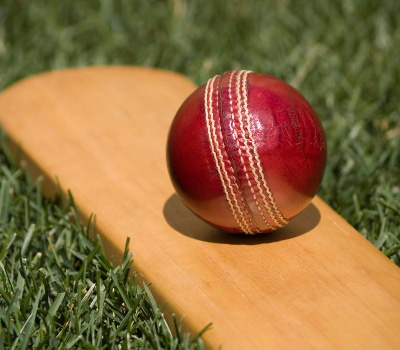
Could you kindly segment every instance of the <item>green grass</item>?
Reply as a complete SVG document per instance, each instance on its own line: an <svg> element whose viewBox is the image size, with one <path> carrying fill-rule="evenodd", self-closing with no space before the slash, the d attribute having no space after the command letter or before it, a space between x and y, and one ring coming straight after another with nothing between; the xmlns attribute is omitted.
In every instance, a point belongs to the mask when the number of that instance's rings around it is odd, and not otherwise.
<svg viewBox="0 0 400 350"><path fill-rule="evenodd" d="M79 222L77 212L71 195L63 202L51 202L41 196L39 179L33 182L22 170L15 167L3 150L0 154L2 166L0 170L0 349L177 349L204 349L199 334L191 339L181 331L181 323L173 317L175 328L172 333L163 316L163 307L158 307L148 287L137 285L130 272L132 263L131 254L125 249L122 265L114 265L107 259L99 237L92 231L93 241L89 237L90 226L95 231L95 223L84 226Z"/></svg>
<svg viewBox="0 0 400 350"><path fill-rule="evenodd" d="M147 65L181 72L200 85L210 77L229 69L248 69L273 75L294 85L310 102L321 119L326 131L329 155L326 172L319 194L326 201L379 249L400 266L400 111L400 2L396 0L301 1L289 0L263 1L240 0L224 1L183 0L155 1L112 0L56 1L0 0L0 91L26 76L47 70L78 66L108 64ZM85 229L67 219L75 216L72 203L63 206L46 201L18 168L13 167L2 155L0 202L0 255L2 264L0 268L0 329L9 331L0 335L0 348L27 341L30 348L34 342L47 341L45 348L57 347L57 327L68 317L76 323L67 327L61 335L70 334L65 347L88 348L101 338L92 329L113 333L110 339L118 339L120 348L127 348L127 333L144 348L157 348L157 340L164 343L158 348L170 348L168 341L184 344L188 338L171 336L147 292L125 278L129 263L125 259L125 266L111 267L99 250L91 255L97 243L88 241ZM104 320L95 319L99 312L94 297L99 296L113 301ZM133 303L143 303L138 316L126 309L127 305L120 290L129 293ZM81 324L89 325L87 336L78 338L75 332ZM69 314L67 303L79 301L81 308ZM60 266L65 263L70 270L68 280ZM49 254L48 260L38 253ZM92 306L96 312L88 312Z"/></svg>

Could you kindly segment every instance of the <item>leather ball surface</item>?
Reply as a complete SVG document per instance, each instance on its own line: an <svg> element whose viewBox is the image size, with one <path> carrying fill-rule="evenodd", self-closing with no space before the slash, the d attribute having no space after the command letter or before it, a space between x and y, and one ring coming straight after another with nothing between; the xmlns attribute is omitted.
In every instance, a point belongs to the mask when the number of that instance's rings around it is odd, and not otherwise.
<svg viewBox="0 0 400 350"><path fill-rule="evenodd" d="M171 126L167 146L167 162L171 180L179 196L190 210L208 223L225 231L250 234L270 232L285 225L308 206L318 189L324 172L327 152L325 136L321 123L310 105L300 93L288 84L271 76L245 71L229 71L211 79L187 98L178 111Z"/></svg>

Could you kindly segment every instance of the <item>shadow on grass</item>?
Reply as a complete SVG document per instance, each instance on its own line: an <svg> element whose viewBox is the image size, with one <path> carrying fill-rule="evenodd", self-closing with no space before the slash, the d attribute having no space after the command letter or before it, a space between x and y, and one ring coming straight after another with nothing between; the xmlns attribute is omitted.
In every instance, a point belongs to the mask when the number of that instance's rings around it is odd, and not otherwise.
<svg viewBox="0 0 400 350"><path fill-rule="evenodd" d="M199 240L213 243L226 244L239 244L250 245L275 242L293 238L306 233L310 231L317 226L320 220L320 213L316 206L311 203L303 212L296 217L286 226L271 233L254 235L253 236L228 233L212 227L200 219L187 208L175 193L169 197L164 206L163 211L164 216L168 224L175 230L186 236Z"/></svg>

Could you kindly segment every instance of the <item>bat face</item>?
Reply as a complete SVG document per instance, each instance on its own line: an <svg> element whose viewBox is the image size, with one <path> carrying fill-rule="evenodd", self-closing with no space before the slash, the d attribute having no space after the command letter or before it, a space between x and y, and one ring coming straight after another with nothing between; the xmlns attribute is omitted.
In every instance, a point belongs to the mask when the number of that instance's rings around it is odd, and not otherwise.
<svg viewBox="0 0 400 350"><path fill-rule="evenodd" d="M93 212L96 216L96 226L108 253L117 259L122 257L127 236L131 237L130 246L138 279L151 283L151 290L160 302L169 301L164 314L185 315L186 329L196 333L211 321L214 326L202 336L207 347L237 350L258 349L336 348L345 349L395 349L400 347L397 326L400 313L400 270L319 198L315 197L310 205L286 226L268 235L246 236L225 234L210 227L183 208L175 198L165 162L165 147L171 122L180 105L196 87L188 79L175 73L137 67L98 67L76 69L50 73L29 78L0 93L0 122L13 144L20 145L29 169L36 174L44 174L53 187L59 182L64 190L70 189L82 217L87 219ZM247 93L258 95L256 76L248 75L248 83L255 87ZM251 128L255 140L261 141L257 121ZM210 156L208 166L215 175L215 160ZM270 133L267 140L279 139L276 131ZM209 134L205 131L203 143L209 142ZM258 106L248 103L249 112ZM206 106L201 98L196 106ZM204 190L203 197L208 198L211 194ZM273 189L272 183L266 178L268 186ZM276 203L280 209L279 199L275 194ZM281 209L283 217L290 216ZM259 156L264 156L259 145Z"/></svg>

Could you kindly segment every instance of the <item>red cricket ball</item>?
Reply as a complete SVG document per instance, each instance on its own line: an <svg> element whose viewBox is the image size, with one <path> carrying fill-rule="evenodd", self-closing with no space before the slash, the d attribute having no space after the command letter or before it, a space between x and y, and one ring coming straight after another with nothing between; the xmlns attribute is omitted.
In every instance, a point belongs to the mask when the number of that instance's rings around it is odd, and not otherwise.
<svg viewBox="0 0 400 350"><path fill-rule="evenodd" d="M211 79L189 96L179 109L171 126L167 147L167 159L170 176L176 191L188 208L208 223L225 231L251 234L269 232L281 227L307 207L318 190L325 168L327 150L324 132L319 120L309 103L290 85L271 76L244 71L229 71Z"/></svg>

